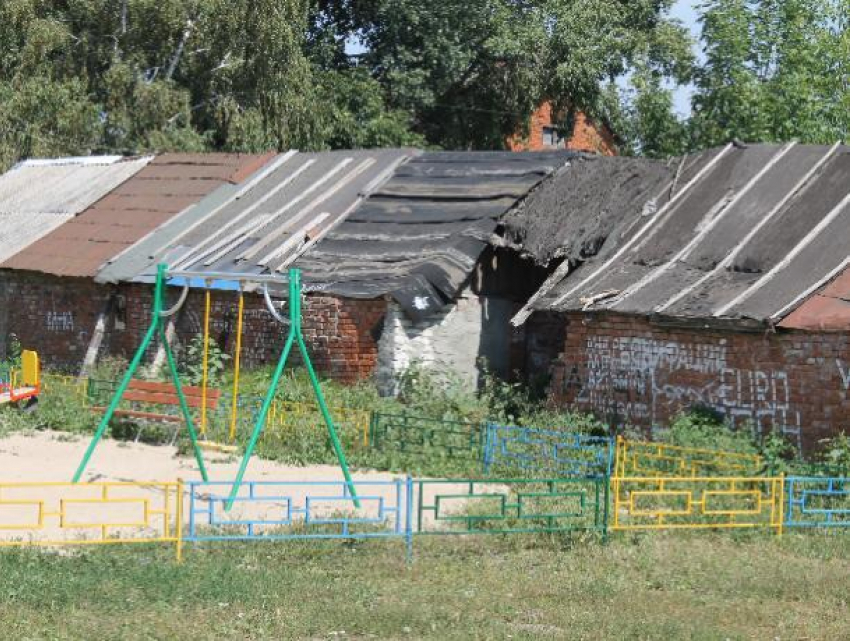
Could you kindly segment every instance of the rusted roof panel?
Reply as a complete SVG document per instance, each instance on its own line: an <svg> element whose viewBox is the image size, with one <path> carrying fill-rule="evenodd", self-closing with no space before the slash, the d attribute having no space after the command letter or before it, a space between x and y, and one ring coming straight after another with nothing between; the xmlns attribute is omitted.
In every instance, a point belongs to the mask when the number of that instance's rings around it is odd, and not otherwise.
<svg viewBox="0 0 850 641"><path fill-rule="evenodd" d="M784 328L810 330L845 331L850 330L850 268L846 268L840 275L827 285L818 293L809 298L789 315L783 319L779 325Z"/></svg>
<svg viewBox="0 0 850 641"><path fill-rule="evenodd" d="M93 277L101 265L177 214L193 205L223 185L236 184L267 161L270 155L168 153L157 157L135 175L77 216L69 220L38 241L0 265L5 268L28 270L64 276Z"/></svg>

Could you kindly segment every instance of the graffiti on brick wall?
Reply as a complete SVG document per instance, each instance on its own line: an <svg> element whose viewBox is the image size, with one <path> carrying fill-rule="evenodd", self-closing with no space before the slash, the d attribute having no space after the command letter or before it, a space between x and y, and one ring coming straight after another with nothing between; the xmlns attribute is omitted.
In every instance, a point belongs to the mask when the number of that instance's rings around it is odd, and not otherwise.
<svg viewBox="0 0 850 641"><path fill-rule="evenodd" d="M776 429L799 440L801 421L800 413L791 404L791 386L787 372L780 370L735 368L727 360L728 345L724 339L711 343L685 343L636 337L616 337L596 336L587 339L585 346L586 367L581 368L576 364L568 366L563 381L564 391L579 409L591 410L617 421L655 425L686 407L697 405L714 409L735 426L750 425L759 435Z"/></svg>
<svg viewBox="0 0 850 641"><path fill-rule="evenodd" d="M70 311L59 312L48 310L46 314L46 326L48 331L53 332L66 332L74 330L74 324L73 313Z"/></svg>
<svg viewBox="0 0 850 641"><path fill-rule="evenodd" d="M845 390L850 390L850 363L845 368L845 366L840 359L836 359L836 364L838 368L842 383Z"/></svg>

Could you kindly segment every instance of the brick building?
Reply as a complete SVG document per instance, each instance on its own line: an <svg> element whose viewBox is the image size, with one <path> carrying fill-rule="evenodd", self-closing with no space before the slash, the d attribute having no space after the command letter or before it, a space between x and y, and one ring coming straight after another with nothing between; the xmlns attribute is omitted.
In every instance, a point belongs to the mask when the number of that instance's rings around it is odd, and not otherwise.
<svg viewBox="0 0 850 641"><path fill-rule="evenodd" d="M577 113L572 124L572 131L567 134L553 112L551 102L545 101L530 116L526 133L514 135L506 141L507 148L512 151L541 151L557 149L565 149L609 156L617 155L617 147L615 135L605 123L595 121L582 112Z"/></svg>
<svg viewBox="0 0 850 641"><path fill-rule="evenodd" d="M786 145L729 146L681 159L651 198L636 197L619 210L582 259L565 262L558 277L550 280L531 304L532 318L540 314L557 355L551 368L550 398L557 405L595 413L615 425L662 426L683 409L696 406L711 408L731 423L763 435L775 429L804 451L815 450L820 440L850 429L850 190L850 150L843 146ZM595 216L578 206L565 213L563 227L580 228Z"/></svg>

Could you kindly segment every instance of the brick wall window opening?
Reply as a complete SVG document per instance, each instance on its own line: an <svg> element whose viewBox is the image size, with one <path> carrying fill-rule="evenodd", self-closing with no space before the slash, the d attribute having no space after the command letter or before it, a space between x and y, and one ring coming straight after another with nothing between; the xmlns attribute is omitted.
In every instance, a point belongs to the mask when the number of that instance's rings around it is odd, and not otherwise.
<svg viewBox="0 0 850 641"><path fill-rule="evenodd" d="M542 129L542 143L544 147L551 148L561 148L565 147L565 140L560 131L559 128L552 126L544 126Z"/></svg>

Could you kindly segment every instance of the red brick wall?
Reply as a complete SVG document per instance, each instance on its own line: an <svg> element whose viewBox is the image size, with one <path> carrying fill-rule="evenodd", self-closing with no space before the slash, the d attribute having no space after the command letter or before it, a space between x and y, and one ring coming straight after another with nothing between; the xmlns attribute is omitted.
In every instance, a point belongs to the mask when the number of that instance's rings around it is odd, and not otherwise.
<svg viewBox="0 0 850 641"><path fill-rule="evenodd" d="M566 143L565 148L577 151L582 151L601 154L607 156L616 155L617 151L614 137L606 125L598 125L582 113L577 113L575 120L572 133ZM512 151L538 151L548 149L543 143L543 128L553 126L554 120L550 103L545 102L532 114L527 135L523 136L516 135L507 141L508 148Z"/></svg>
<svg viewBox="0 0 850 641"><path fill-rule="evenodd" d="M581 411L590 411L611 422L647 428L664 425L683 408L700 405L711 407L737 426L752 425L761 435L776 428L806 452L818 447L818 441L850 428L850 333L780 332L759 334L712 330L676 329L652 325L647 319L616 314L573 314L563 315L564 350L554 364L550 394L555 404Z"/></svg>
<svg viewBox="0 0 850 641"><path fill-rule="evenodd" d="M38 351L45 366L72 372L78 371L92 336L98 314L105 309L110 298L117 295L123 299L123 329L116 325L111 313L100 355L119 355L130 359L150 324L152 285L98 285L89 279L56 277L26 272L7 272L0 277L6 279L8 295L7 331L16 334L24 346ZM386 308L385 300L353 300L320 295L308 295L303 305L303 331L316 369L322 374L344 382L353 382L371 375L377 362L377 342ZM241 363L244 368L276 361L283 346L286 329L273 320L266 310L262 296L246 293ZM213 292L211 304L211 335L227 353L235 353L237 294L233 292ZM203 331L204 293L193 290L176 320L177 337L184 344ZM169 290L167 305L175 303L180 292L175 288Z"/></svg>

